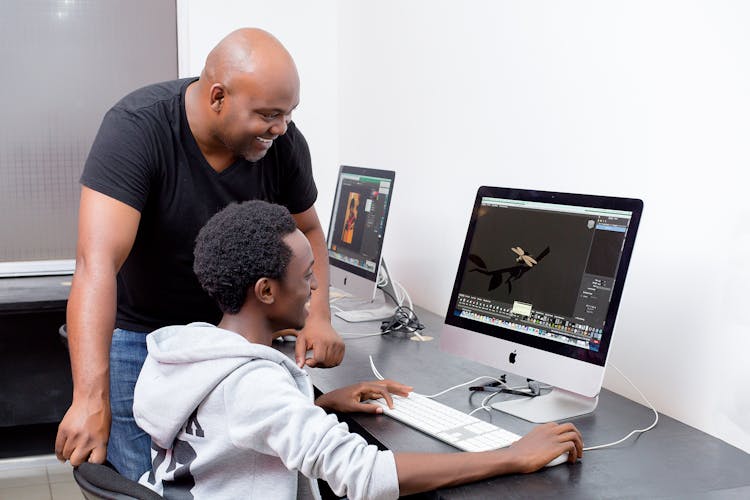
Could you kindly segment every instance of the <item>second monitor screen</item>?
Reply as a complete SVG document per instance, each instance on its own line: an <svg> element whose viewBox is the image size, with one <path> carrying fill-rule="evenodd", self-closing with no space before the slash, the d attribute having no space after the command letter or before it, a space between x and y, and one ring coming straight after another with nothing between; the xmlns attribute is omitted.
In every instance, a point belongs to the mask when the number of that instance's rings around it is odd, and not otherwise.
<svg viewBox="0 0 750 500"><path fill-rule="evenodd" d="M382 245L387 199L390 193L390 180L375 177L343 173L340 181L334 209L333 229L328 243L330 256L370 272L375 272Z"/></svg>
<svg viewBox="0 0 750 500"><path fill-rule="evenodd" d="M578 207L547 206L534 203L517 206L519 202L484 198L481 204L463 273L454 313L467 318L598 352L607 313L612 287L617 271L630 215L624 212L614 215Z"/></svg>

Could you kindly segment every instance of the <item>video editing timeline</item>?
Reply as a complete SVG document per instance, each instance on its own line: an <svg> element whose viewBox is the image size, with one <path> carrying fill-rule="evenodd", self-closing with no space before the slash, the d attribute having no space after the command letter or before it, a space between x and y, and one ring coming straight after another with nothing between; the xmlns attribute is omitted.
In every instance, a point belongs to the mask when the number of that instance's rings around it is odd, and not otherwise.
<svg viewBox="0 0 750 500"><path fill-rule="evenodd" d="M454 314L472 320L567 344L595 352L599 350L613 286L631 214L629 212L489 198L484 198L470 250L469 260L455 306ZM478 283L477 278L484 278L488 286ZM512 245L527 245L530 253L524 248Z"/></svg>
<svg viewBox="0 0 750 500"><path fill-rule="evenodd" d="M376 177L353 174L342 174L340 190L336 198L334 236L329 244L329 256L336 259L371 272L375 272L379 253L382 243L385 221L385 211L392 181Z"/></svg>
<svg viewBox="0 0 750 500"><path fill-rule="evenodd" d="M460 316L477 321L561 342L590 350L597 351L603 330L586 325L581 325L566 319L542 312L534 311L527 317L512 313L512 308L505 304L494 303L486 299L459 294L457 305L460 310Z"/></svg>

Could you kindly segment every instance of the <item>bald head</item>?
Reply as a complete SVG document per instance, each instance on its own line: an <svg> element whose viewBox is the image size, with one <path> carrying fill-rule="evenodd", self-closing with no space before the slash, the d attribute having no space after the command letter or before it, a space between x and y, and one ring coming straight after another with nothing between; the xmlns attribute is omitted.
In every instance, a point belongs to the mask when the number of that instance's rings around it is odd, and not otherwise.
<svg viewBox="0 0 750 500"><path fill-rule="evenodd" d="M186 104L190 126L204 155L224 158L215 162L225 164L233 157L243 157L250 161L257 161L264 156L277 137L285 134L293 111L299 103L299 77L292 56L277 39L263 30L252 28L244 28L232 32L219 42L209 54L199 80L189 87Z"/></svg>
<svg viewBox="0 0 750 500"><path fill-rule="evenodd" d="M271 34L263 30L255 28L243 28L230 33L215 46L208 55L201 77L211 83L220 82L230 86L233 80L239 77L251 75L259 75L270 72L299 83L296 67L291 56L282 44Z"/></svg>

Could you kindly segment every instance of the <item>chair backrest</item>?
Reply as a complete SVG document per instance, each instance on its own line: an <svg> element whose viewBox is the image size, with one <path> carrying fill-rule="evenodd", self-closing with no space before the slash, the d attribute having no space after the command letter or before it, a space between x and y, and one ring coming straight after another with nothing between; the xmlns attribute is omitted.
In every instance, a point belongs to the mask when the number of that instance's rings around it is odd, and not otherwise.
<svg viewBox="0 0 750 500"><path fill-rule="evenodd" d="M58 332L59 338L63 345L64 345L67 351L68 348L68 337L66 324L63 324L59 327Z"/></svg>
<svg viewBox="0 0 750 500"><path fill-rule="evenodd" d="M75 468L73 474L86 500L158 500L163 498L146 487L121 475L113 469L105 465L86 462Z"/></svg>

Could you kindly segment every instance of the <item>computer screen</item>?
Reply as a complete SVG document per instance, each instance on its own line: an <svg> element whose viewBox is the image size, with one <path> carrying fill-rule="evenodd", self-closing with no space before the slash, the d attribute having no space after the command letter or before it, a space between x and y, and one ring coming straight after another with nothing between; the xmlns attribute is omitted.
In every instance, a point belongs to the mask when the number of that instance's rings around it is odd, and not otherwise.
<svg viewBox="0 0 750 500"><path fill-rule="evenodd" d="M375 296L378 273L380 268L383 243L395 176L395 172L386 170L348 166L340 166L327 240L330 269L330 285L352 295L372 300Z"/></svg>
<svg viewBox="0 0 750 500"><path fill-rule="evenodd" d="M441 345L443 349L519 375L543 382L563 391L574 400L582 395L584 407L597 404L584 398L595 398L600 390L616 317L642 209L642 201L633 199L489 187L481 187L478 191L446 316ZM529 398L510 405L542 405L543 397L535 403Z"/></svg>

